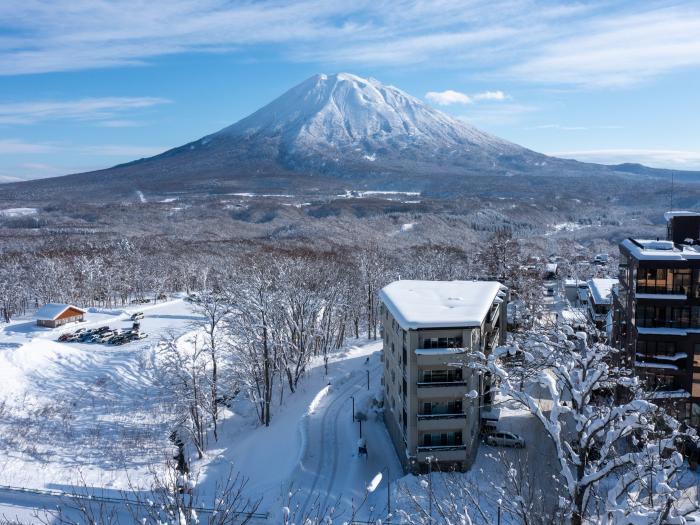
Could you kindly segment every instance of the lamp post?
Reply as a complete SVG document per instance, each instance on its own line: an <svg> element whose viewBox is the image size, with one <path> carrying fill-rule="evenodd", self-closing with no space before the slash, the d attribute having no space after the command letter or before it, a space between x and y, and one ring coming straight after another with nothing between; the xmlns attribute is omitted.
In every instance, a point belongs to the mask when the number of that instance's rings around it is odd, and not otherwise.
<svg viewBox="0 0 700 525"><path fill-rule="evenodd" d="M391 488L389 474L389 468L387 465L386 469L386 473L387 493L387 520L391 514Z"/></svg>
<svg viewBox="0 0 700 525"><path fill-rule="evenodd" d="M354 396L350 396L350 397L352 401L352 420L354 423L355 419L355 403Z"/></svg>
<svg viewBox="0 0 700 525"><path fill-rule="evenodd" d="M367 389L370 390L370 373L368 369L366 370L367 378Z"/></svg>

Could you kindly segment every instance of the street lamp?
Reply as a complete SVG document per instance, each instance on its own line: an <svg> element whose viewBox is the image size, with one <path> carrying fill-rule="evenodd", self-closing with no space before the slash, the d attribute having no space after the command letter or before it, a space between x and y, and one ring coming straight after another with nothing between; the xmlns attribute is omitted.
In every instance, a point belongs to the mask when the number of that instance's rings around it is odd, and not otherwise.
<svg viewBox="0 0 700 525"><path fill-rule="evenodd" d="M352 420L354 423L355 419L355 403L354 396L350 396L350 397L352 401Z"/></svg>

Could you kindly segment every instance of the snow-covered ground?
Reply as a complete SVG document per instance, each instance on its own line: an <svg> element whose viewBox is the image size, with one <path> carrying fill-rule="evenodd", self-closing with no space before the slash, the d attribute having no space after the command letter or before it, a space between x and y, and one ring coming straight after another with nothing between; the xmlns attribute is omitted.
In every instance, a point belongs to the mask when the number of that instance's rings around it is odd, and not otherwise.
<svg viewBox="0 0 700 525"><path fill-rule="evenodd" d="M5 217L19 217L32 215L37 214L38 210L35 208L8 208L6 209L0 210L0 216Z"/></svg>
<svg viewBox="0 0 700 525"><path fill-rule="evenodd" d="M169 332L186 332L196 318L188 304L178 299L154 305L140 305L121 310L89 311L86 323L76 323L57 329L40 328L31 319L20 319L0 329L0 467L0 485L65 490L84 485L119 490L129 487L127 475L135 485L149 476L149 466L163 464L170 450L168 439L172 416L167 403L168 395L159 384L149 363L153 359L155 346L162 335ZM146 339L121 346L81 343L60 343L55 340L60 333L82 327L109 325L114 328L131 328L129 317L131 311L143 311L145 315L140 328L150 336Z"/></svg>

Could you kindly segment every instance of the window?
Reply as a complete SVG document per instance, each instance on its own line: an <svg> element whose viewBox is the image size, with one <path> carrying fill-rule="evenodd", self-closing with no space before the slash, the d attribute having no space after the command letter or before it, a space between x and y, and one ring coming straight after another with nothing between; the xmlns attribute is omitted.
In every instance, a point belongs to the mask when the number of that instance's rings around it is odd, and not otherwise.
<svg viewBox="0 0 700 525"><path fill-rule="evenodd" d="M654 341L637 341L637 353L644 357L665 356L672 356L676 354L676 345L674 342Z"/></svg>
<svg viewBox="0 0 700 525"><path fill-rule="evenodd" d="M461 336L454 337L439 337L423 338L423 348L461 348L463 345Z"/></svg>
<svg viewBox="0 0 700 525"><path fill-rule="evenodd" d="M643 268L639 268L637 275L637 293L662 294L689 294L691 291L691 269Z"/></svg>
<svg viewBox="0 0 700 525"><path fill-rule="evenodd" d="M689 328L691 325L691 312L689 307L677 307L652 305L640 306L638 304L635 316L637 326L642 327L669 328Z"/></svg>
<svg viewBox="0 0 700 525"><path fill-rule="evenodd" d="M462 369L448 369L446 370L424 370L422 373L422 382L433 383L453 382L462 380Z"/></svg>
<svg viewBox="0 0 700 525"><path fill-rule="evenodd" d="M462 445L462 432L447 432L445 433L428 433L423 435L423 446L449 446Z"/></svg>
<svg viewBox="0 0 700 525"><path fill-rule="evenodd" d="M423 415L458 414L462 412L462 403L460 399L455 401L443 402L423 402Z"/></svg>

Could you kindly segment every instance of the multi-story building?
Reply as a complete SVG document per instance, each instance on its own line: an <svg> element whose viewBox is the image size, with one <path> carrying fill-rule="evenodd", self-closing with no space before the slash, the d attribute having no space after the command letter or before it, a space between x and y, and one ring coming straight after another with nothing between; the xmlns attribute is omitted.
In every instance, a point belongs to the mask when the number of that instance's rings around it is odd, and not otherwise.
<svg viewBox="0 0 700 525"><path fill-rule="evenodd" d="M643 240L629 238L620 243L619 285L614 293L613 344L625 350L626 361L654 392L652 396L675 408L676 416L697 427L700 423L700 213L688 212L669 212L665 215L668 227L667 240Z"/></svg>
<svg viewBox="0 0 700 525"><path fill-rule="evenodd" d="M441 469L465 470L471 465L478 450L481 413L489 410L492 402L490 375L477 368L468 366L470 352L480 351L488 354L493 347L505 341L507 316L507 288L497 282L477 281L418 281L406 280L393 282L380 291L383 345L385 421L400 459L407 471L425 471L428 460L437 462Z"/></svg>
<svg viewBox="0 0 700 525"><path fill-rule="evenodd" d="M617 279L601 278L594 278L587 281L588 294L588 298L586 302L588 307L588 311L592 322L599 328L605 327L607 317L612 305L612 288L618 281Z"/></svg>

